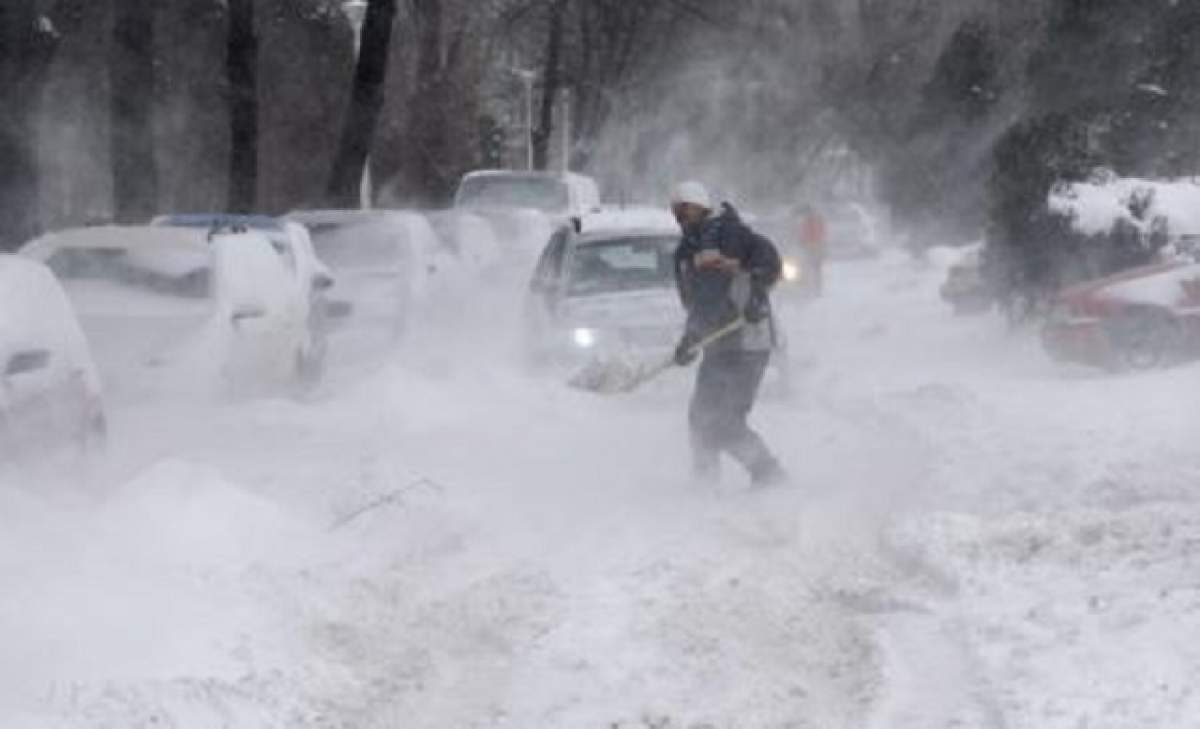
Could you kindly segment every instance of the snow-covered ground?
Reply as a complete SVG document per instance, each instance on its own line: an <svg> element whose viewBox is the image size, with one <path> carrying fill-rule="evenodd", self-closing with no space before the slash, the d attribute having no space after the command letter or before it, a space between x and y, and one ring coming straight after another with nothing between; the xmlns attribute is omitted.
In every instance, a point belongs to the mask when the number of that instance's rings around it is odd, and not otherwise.
<svg viewBox="0 0 1200 729"><path fill-rule="evenodd" d="M9 473L0 491L0 727L26 728L486 727L932 729L951 727L1082 729L1195 726L1200 708L1200 514L1194 367L1120 378L1051 365L1028 335L1009 334L998 320L954 318L936 296L943 269L897 256L832 267L825 298L788 315L791 341L802 364L793 398L762 401L755 420L794 474L793 488L748 494L734 470L718 491L688 482L683 428L689 376L678 371L642 394L609 398L572 391L556 379L523 371L517 343L520 281L496 281L467 305L439 312L439 332L417 330L408 346L374 358L334 362L328 381L308 398L198 404L173 398L113 403L113 452L83 478Z"/></svg>

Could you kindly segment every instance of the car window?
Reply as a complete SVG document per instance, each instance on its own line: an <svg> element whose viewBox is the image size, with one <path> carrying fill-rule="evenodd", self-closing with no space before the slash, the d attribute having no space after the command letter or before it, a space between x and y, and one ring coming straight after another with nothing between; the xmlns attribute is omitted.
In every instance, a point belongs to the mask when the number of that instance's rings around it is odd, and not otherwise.
<svg viewBox="0 0 1200 729"><path fill-rule="evenodd" d="M109 249L71 248L57 250L46 260L46 264L60 280L100 280L149 291L188 298L203 298L209 296L211 288L211 273L206 257L198 257L191 251L166 250L156 251Z"/></svg>
<svg viewBox="0 0 1200 729"><path fill-rule="evenodd" d="M588 294L640 289L668 287L674 284L673 255L677 240L674 236L641 236L589 242L577 247L570 266L568 289L569 294Z"/></svg>
<svg viewBox="0 0 1200 729"><path fill-rule="evenodd" d="M531 208L551 213L564 211L569 205L569 196L567 186L563 181L550 177L538 177L497 175L475 177L464 180L457 195L457 205L465 207Z"/></svg>
<svg viewBox="0 0 1200 729"><path fill-rule="evenodd" d="M558 230L551 238L538 261L535 276L541 280L551 280L559 277L566 248L566 243L569 235L566 229Z"/></svg>
<svg viewBox="0 0 1200 729"><path fill-rule="evenodd" d="M400 247L397 243L395 229L363 224L320 223L307 226L318 257L325 263L335 269L393 268L400 263Z"/></svg>

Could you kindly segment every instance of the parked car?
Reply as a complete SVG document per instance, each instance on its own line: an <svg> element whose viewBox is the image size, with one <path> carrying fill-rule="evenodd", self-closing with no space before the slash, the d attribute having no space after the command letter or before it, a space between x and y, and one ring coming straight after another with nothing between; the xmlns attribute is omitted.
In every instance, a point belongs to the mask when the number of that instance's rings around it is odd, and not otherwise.
<svg viewBox="0 0 1200 729"><path fill-rule="evenodd" d="M1057 359L1115 369L1149 369L1200 356L1200 263L1170 262L1141 267L1063 290L1055 298L1047 324L1043 328L1042 337L1046 350Z"/></svg>
<svg viewBox="0 0 1200 729"><path fill-rule="evenodd" d="M463 177L456 192L454 210L468 212L485 217L493 227L507 257L516 260L523 266L529 265L539 253L547 238L559 227L601 208L601 201L597 184L592 178L574 173L525 172L505 170L474 171Z"/></svg>
<svg viewBox="0 0 1200 729"><path fill-rule="evenodd" d="M454 204L456 208L480 211L495 210L533 209L557 218L577 217L598 210L601 204L598 186L592 178L574 173L525 172L506 170L483 170L469 173L462 178L456 192Z"/></svg>
<svg viewBox="0 0 1200 729"><path fill-rule="evenodd" d="M815 258L802 240L803 219L789 209L782 209L759 215L749 214L745 216L748 221L775 244L781 256L782 272L778 293L788 296L793 294L811 296L819 293L821 284L821 261Z"/></svg>
<svg viewBox="0 0 1200 729"><path fill-rule="evenodd" d="M824 222L826 239L825 246L825 256L831 260L850 260L876 257L880 252L880 241L874 219L862 204L850 202L836 202L831 204L815 205L814 209Z"/></svg>
<svg viewBox="0 0 1200 729"><path fill-rule="evenodd" d="M290 285L300 299L306 302L306 344L297 365L300 377L311 384L322 377L327 351L327 339L331 315L338 317L343 310L330 304L326 293L334 284L334 277L329 267L317 255L307 229L298 223L268 216L215 213L161 215L153 221L153 225L169 227L200 229L212 232L226 232L253 231L265 237L284 264Z"/></svg>
<svg viewBox="0 0 1200 729"><path fill-rule="evenodd" d="M287 218L304 226L320 259L333 268L336 282L328 293L336 302L341 314L352 320L385 332L387 337L400 338L406 330L414 299L427 288L426 278L438 275L440 264L435 255L436 239L426 221L419 214L384 211L342 210L300 210L288 213Z"/></svg>
<svg viewBox="0 0 1200 729"><path fill-rule="evenodd" d="M567 225L552 236L538 262L531 281L526 317L528 353L534 363L582 364L599 357L633 355L639 357L665 356L677 343L682 332L685 315L676 290L673 254L679 242L678 230L665 227L577 230ZM786 343L781 334L774 366L786 386L788 370Z"/></svg>
<svg viewBox="0 0 1200 729"><path fill-rule="evenodd" d="M21 249L22 255L47 264L59 279L75 307L106 380L116 392L136 393L175 372L174 385L200 384L209 378L238 390L310 381L314 358L321 357L310 328L310 300L296 284L296 274L284 255L261 233L160 226L103 226L59 231L35 239Z"/></svg>
<svg viewBox="0 0 1200 729"><path fill-rule="evenodd" d="M509 262L511 257L504 254L492 222L488 218L466 210L453 209L426 213L426 218L437 236L443 249L449 252L467 269L477 275L484 275Z"/></svg>
<svg viewBox="0 0 1200 729"><path fill-rule="evenodd" d="M530 286L531 296L527 312L530 353L536 361L585 360L599 353L613 353L631 350L670 350L682 332L683 314L674 286L673 252L679 241L676 234L652 229L581 233L565 227L552 236L538 262Z"/></svg>
<svg viewBox="0 0 1200 729"><path fill-rule="evenodd" d="M41 264L19 256L0 255L0 361L3 365L0 386L0 453L5 463L23 454L41 452L46 448L69 444L87 451L102 444L108 431L99 376L84 334L65 294L49 269Z"/></svg>
<svg viewBox="0 0 1200 729"><path fill-rule="evenodd" d="M950 266L947 272L947 276L940 290L941 298L952 306L956 315L970 315L986 313L992 309L995 303L995 297L984 276L981 250L972 250Z"/></svg>

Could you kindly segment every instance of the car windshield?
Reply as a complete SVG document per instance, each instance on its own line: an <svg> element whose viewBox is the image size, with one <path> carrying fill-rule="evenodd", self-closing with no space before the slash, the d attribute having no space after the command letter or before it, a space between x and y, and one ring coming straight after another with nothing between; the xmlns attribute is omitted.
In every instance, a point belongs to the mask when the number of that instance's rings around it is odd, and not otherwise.
<svg viewBox="0 0 1200 729"><path fill-rule="evenodd" d="M668 287L673 285L673 253L678 241L675 236L629 237L586 243L576 248L570 267L568 289L569 295L582 295L620 291Z"/></svg>
<svg viewBox="0 0 1200 729"><path fill-rule="evenodd" d="M98 280L174 296L190 298L204 298L210 295L211 274L208 258L203 252L170 249L154 250L132 250L97 248L66 248L55 251L45 262L60 280Z"/></svg>
<svg viewBox="0 0 1200 729"><path fill-rule="evenodd" d="M397 238L398 229L390 227L360 223L319 223L308 225L313 245L322 261L336 269L360 269L393 268L400 264L400 249Z"/></svg>
<svg viewBox="0 0 1200 729"><path fill-rule="evenodd" d="M560 212L568 208L569 198L565 182L551 177L536 177L513 175L470 177L463 182L458 195L458 205L466 207L531 208L547 212Z"/></svg>

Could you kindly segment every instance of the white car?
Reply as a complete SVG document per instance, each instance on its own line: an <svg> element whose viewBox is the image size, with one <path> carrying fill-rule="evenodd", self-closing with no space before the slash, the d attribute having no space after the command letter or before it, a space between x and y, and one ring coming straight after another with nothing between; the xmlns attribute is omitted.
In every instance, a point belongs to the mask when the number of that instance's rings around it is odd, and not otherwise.
<svg viewBox="0 0 1200 729"><path fill-rule="evenodd" d="M201 213L197 214L176 214L157 217L151 224L157 226L202 229L212 232L254 231L265 237L285 264L291 287L295 288L299 297L307 302L307 341L298 366L301 378L310 383L320 380L326 359L330 312L337 314L337 309L328 305L325 293L334 285L334 277L329 267L317 255L307 229L298 223L269 216Z"/></svg>
<svg viewBox="0 0 1200 729"><path fill-rule="evenodd" d="M62 283L91 342L99 365L113 391L128 395L152 390L161 378L171 379L170 388L209 384L240 391L304 382L310 375L312 358L318 356L310 329L310 300L297 284L293 264L263 235L254 231L228 232L157 226L105 226L52 232L25 245L20 254L47 264Z"/></svg>
<svg viewBox="0 0 1200 729"><path fill-rule="evenodd" d="M485 275L503 264L507 260L492 223L487 218L467 211L455 210L428 212L426 216L442 247L458 259L466 270L477 276Z"/></svg>
<svg viewBox="0 0 1200 729"><path fill-rule="evenodd" d="M305 228L320 259L333 268L336 282L329 292L341 316L356 323L384 333L390 339L400 338L407 329L413 305L433 288L432 280L446 275L447 262L438 252L440 242L426 220L419 213L366 210L302 210L288 213L288 220Z"/></svg>
<svg viewBox="0 0 1200 729"><path fill-rule="evenodd" d="M505 170L483 170L469 173L462 178L455 196L454 210L485 216L491 222L506 253L520 259L521 265L528 265L540 251L546 240L558 227L602 209L598 186L592 178L574 173L528 172Z"/></svg>
<svg viewBox="0 0 1200 729"><path fill-rule="evenodd" d="M0 387L0 453L6 462L20 454L41 451L44 447L68 443L86 449L102 444L107 430L100 380L85 337L65 294L49 269L38 263L18 256L0 255L0 363L4 363Z"/></svg>
<svg viewBox="0 0 1200 729"><path fill-rule="evenodd" d="M598 355L670 352L683 330L684 313L675 288L672 256L680 238L677 232L665 228L623 229L579 233L566 226L552 236L536 266L530 286L527 320L529 353L535 362L579 363Z"/></svg>
<svg viewBox="0 0 1200 729"><path fill-rule="evenodd" d="M455 195L454 208L475 210L496 210L533 209L557 218L579 217L600 209L601 204L598 186L593 178L575 173L526 172L507 170L482 170L469 173L462 178Z"/></svg>

